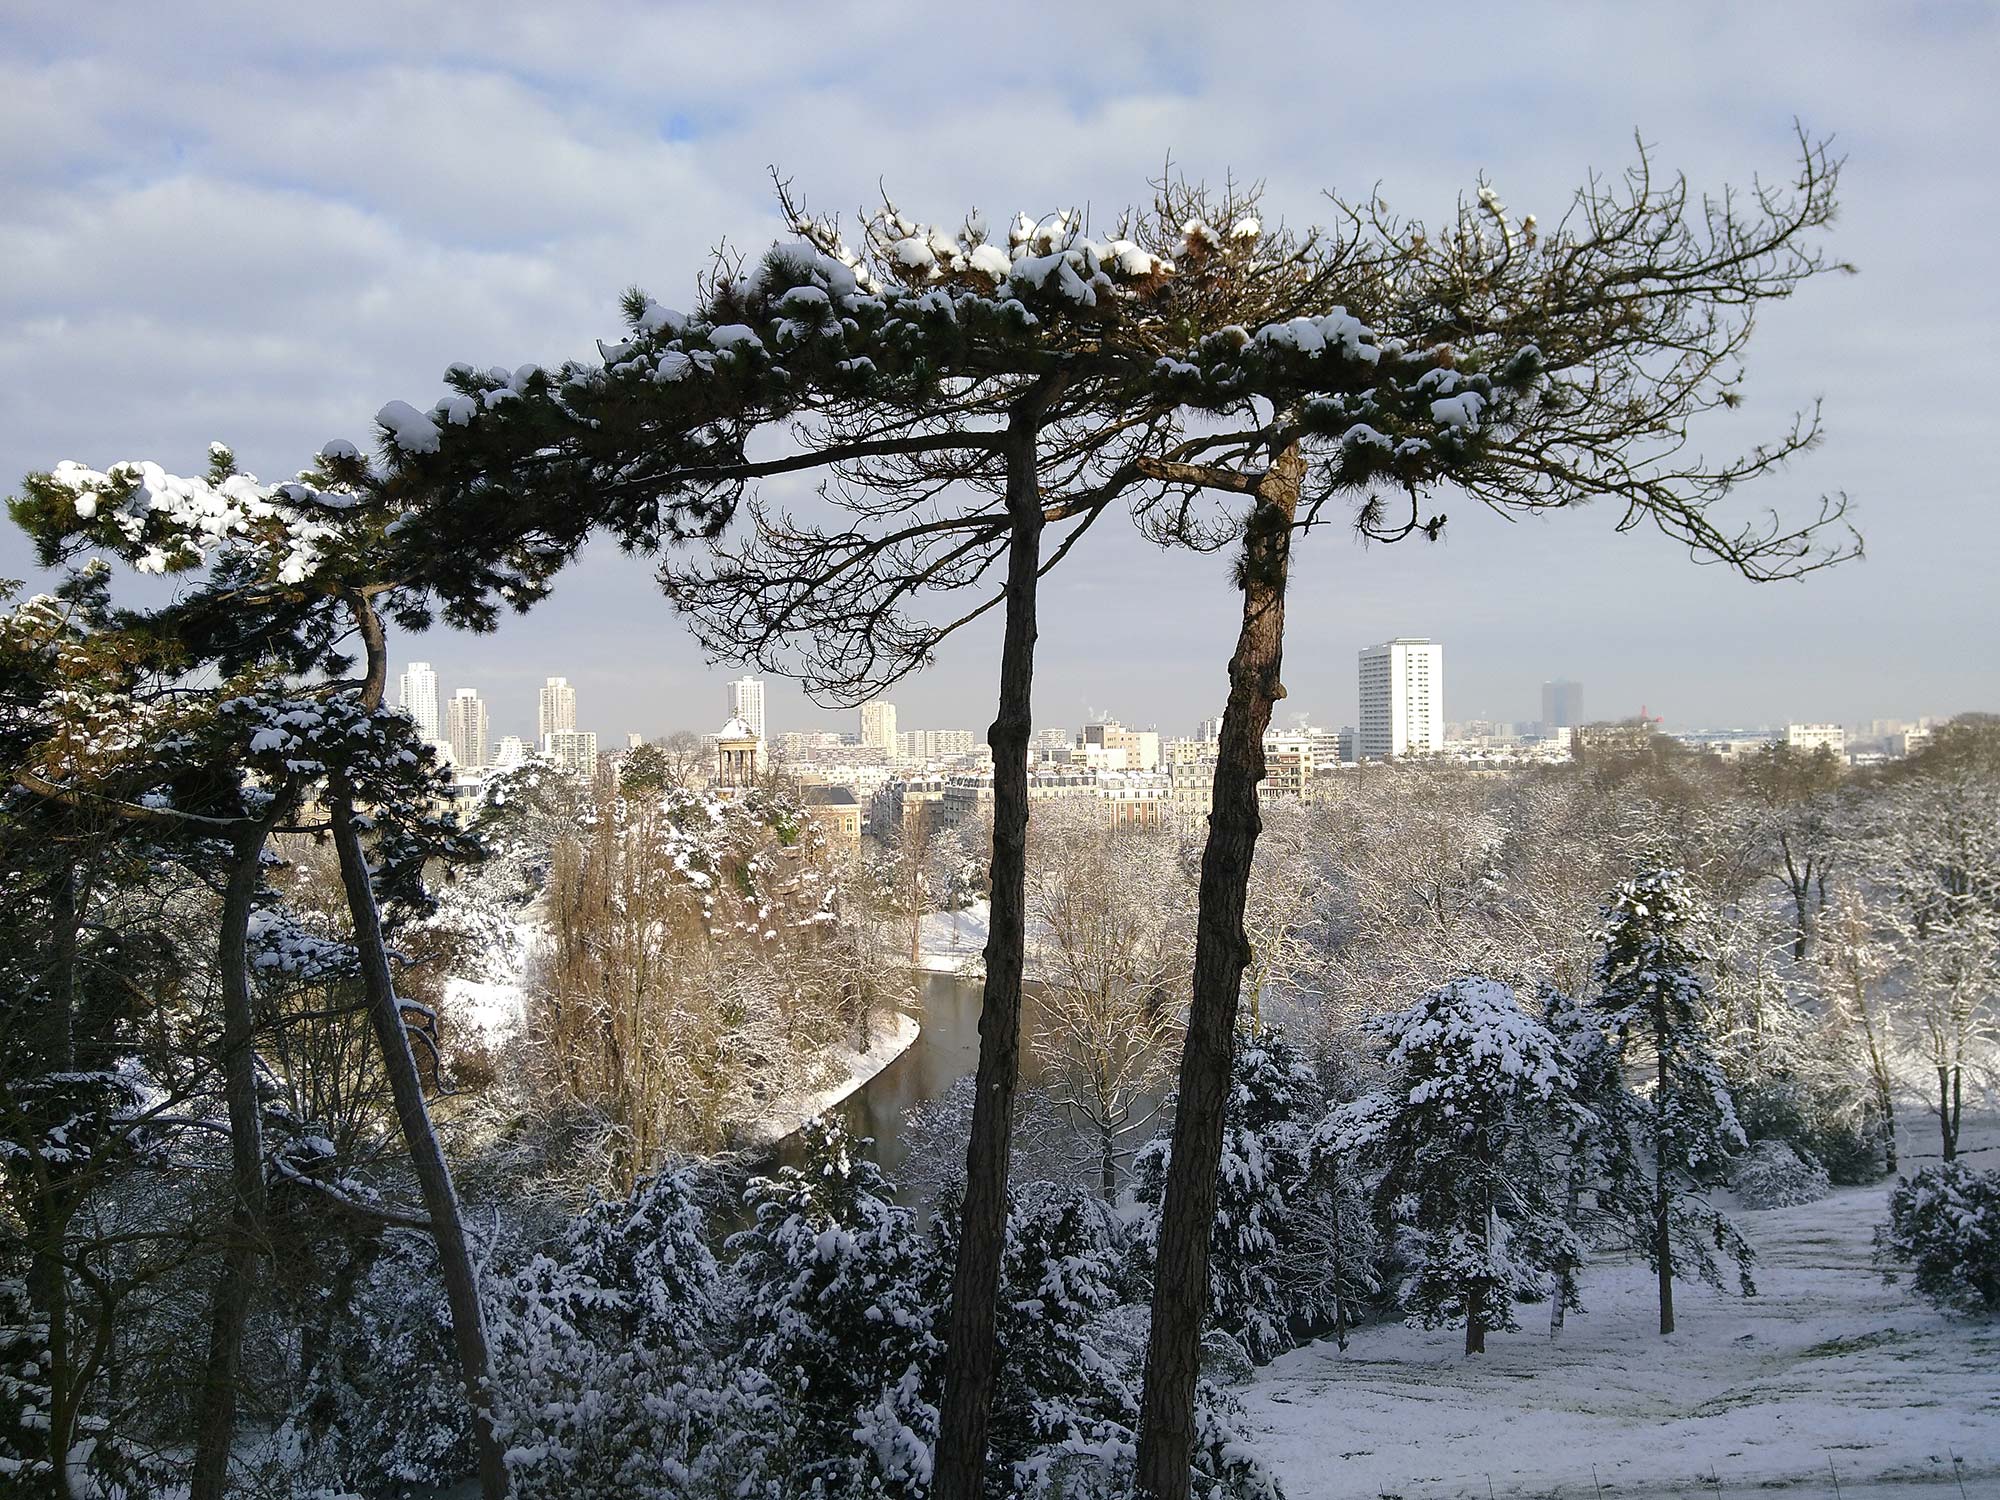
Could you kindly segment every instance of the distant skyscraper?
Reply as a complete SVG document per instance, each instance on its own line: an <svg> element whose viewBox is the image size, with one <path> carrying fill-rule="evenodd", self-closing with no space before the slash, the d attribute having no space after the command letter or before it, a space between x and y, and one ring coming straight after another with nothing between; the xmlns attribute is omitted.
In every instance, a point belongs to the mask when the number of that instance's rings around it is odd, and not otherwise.
<svg viewBox="0 0 2000 1500"><path fill-rule="evenodd" d="M898 743L895 704L876 701L862 704L859 711L859 740L861 747L880 750L886 757L895 758L898 752Z"/></svg>
<svg viewBox="0 0 2000 1500"><path fill-rule="evenodd" d="M1397 638L1359 652L1360 717L1357 752L1362 760L1441 751L1443 744L1442 645L1424 638Z"/></svg>
<svg viewBox="0 0 2000 1500"><path fill-rule="evenodd" d="M554 735L574 733L576 725L576 697L574 689L565 677L552 677L547 679L540 694L538 720L538 738L544 750L552 749L551 740Z"/></svg>
<svg viewBox="0 0 2000 1500"><path fill-rule="evenodd" d="M728 684L729 717L741 721L759 740L766 739L765 702L765 685L763 681L747 676Z"/></svg>
<svg viewBox="0 0 2000 1500"><path fill-rule="evenodd" d="M474 688L457 689L447 705L447 734L457 765L464 769L479 769L488 763L488 709Z"/></svg>
<svg viewBox="0 0 2000 1500"><path fill-rule="evenodd" d="M436 675L428 662L412 662L399 679L399 704L414 720L423 739L427 741L439 740L439 710Z"/></svg>
<svg viewBox="0 0 2000 1500"><path fill-rule="evenodd" d="M552 732L549 737L548 753L557 764L587 777L595 777L598 758L597 737L594 732L580 732L569 730Z"/></svg>
<svg viewBox="0 0 2000 1500"><path fill-rule="evenodd" d="M1557 728L1577 728L1583 723L1582 684L1564 679L1544 682L1542 686L1542 727L1544 735Z"/></svg>

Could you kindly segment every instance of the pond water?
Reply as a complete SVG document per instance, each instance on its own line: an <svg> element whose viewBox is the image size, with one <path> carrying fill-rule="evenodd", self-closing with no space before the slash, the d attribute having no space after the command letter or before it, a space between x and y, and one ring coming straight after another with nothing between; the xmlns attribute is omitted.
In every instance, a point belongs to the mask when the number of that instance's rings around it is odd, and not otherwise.
<svg viewBox="0 0 2000 1500"><path fill-rule="evenodd" d="M976 1074L979 1050L979 1021L983 998L983 979L926 973L905 1010L917 1020L921 1028L917 1039L895 1060L829 1111L855 1138L872 1142L866 1153L900 1184L911 1146L906 1125L913 1108L942 1097L959 1080ZM1031 996L1024 996L1022 1084L1038 1084L1042 1071L1029 1043L1033 1026ZM797 1166L803 1164L803 1144L796 1132L777 1141L771 1153L778 1165ZM924 1195L904 1190L897 1197L914 1203Z"/></svg>
<svg viewBox="0 0 2000 1500"><path fill-rule="evenodd" d="M902 1125L912 1107L942 1096L957 1080L977 1072L979 1045L978 1025L983 996L983 979L926 973L910 1010L922 1028L918 1037L904 1053L835 1108L834 1112L853 1135L874 1139L874 1158L893 1179L908 1154ZM1022 1050L1023 1079L1037 1071L1031 1049Z"/></svg>

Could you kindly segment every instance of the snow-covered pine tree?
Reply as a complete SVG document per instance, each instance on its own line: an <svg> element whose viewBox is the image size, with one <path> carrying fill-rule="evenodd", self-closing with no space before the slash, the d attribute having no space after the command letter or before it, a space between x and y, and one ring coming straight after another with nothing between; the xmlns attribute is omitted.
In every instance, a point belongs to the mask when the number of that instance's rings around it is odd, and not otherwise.
<svg viewBox="0 0 2000 1500"><path fill-rule="evenodd" d="M368 1014L439 1252L466 1396L471 1406L483 1493L491 1500L504 1496L504 1472L484 1414L490 1398L490 1367L474 1270L455 1189L432 1123L413 1041L437 1062L431 1019L398 994L385 933L403 912L426 905L422 873L433 855L471 851L444 817L433 817L436 766L405 716L381 708L388 664L381 609L426 619L429 589L393 575L385 544L394 516L353 444L333 443L312 472L269 486L239 472L227 447L212 444L207 474L177 477L150 463L118 463L102 473L71 461L29 477L8 510L33 537L46 567L101 548L139 573L200 572L199 582L145 623L141 638L221 675L230 687L246 672L302 683L290 705L251 703L248 750L253 756L296 743L301 766L280 766L291 786L317 783L339 859ZM195 1467L199 1498L220 1494L228 1426L220 1402ZM232 1122L241 1167L254 1160L244 1089L232 1088ZM240 1014L227 1027L238 1082L251 1075ZM58 802L73 791L15 770L14 783ZM165 794L147 821L187 822L191 814ZM351 631L363 648L363 675L348 681L345 645ZM255 837L239 853L235 868L255 874ZM218 717L244 705L224 693L212 705ZM215 825L217 834L239 834L241 818ZM218 1364L207 1385L226 1391Z"/></svg>
<svg viewBox="0 0 2000 1500"><path fill-rule="evenodd" d="M1277 1027L1264 1027L1238 1045L1234 1055L1210 1263L1210 1327L1239 1340L1251 1359L1261 1364L1294 1344L1299 1330L1322 1325L1336 1310L1326 1289L1295 1283L1288 1272L1314 1242L1319 1216L1314 1199L1314 1128L1325 1109L1324 1095L1311 1067ZM1142 1150L1137 1165L1137 1198L1149 1211L1139 1237L1149 1273L1160 1227L1159 1215L1171 1153L1170 1138L1163 1133Z"/></svg>
<svg viewBox="0 0 2000 1500"><path fill-rule="evenodd" d="M1900 1267L1908 1267L1914 1289L1939 1308L1976 1316L2000 1313L2000 1171L1979 1171L1958 1160L1924 1167L1912 1178L1899 1180L1889 1196L1889 1219L1875 1231L1876 1261L1887 1281L1896 1281Z"/></svg>
<svg viewBox="0 0 2000 1500"><path fill-rule="evenodd" d="M475 1464L473 1424L455 1370L452 1311L440 1290L435 1247L425 1235L394 1230L373 1240L352 1280L345 1305L337 1309L317 1365L281 1426L276 1444L289 1484L347 1491L378 1492L454 1484Z"/></svg>
<svg viewBox="0 0 2000 1500"><path fill-rule="evenodd" d="M1515 1328L1513 1305L1522 1296L1548 1293L1560 1266L1581 1256L1565 1218L1563 1165L1550 1147L1548 1123L1575 1085L1568 1058L1555 1037L1520 1006L1511 987L1486 977L1465 977L1432 992L1407 1010L1378 1019L1374 1026L1388 1044L1385 1061L1396 1077L1393 1087L1332 1111L1320 1129L1322 1144L1338 1154L1364 1153L1379 1163L1378 1201L1386 1219L1404 1239L1417 1266L1402 1297L1411 1319L1429 1328L1463 1320L1467 1355L1484 1352L1486 1333Z"/></svg>
<svg viewBox="0 0 2000 1500"><path fill-rule="evenodd" d="M1647 1069L1642 1126L1651 1172L1643 1233L1635 1237L1657 1271L1660 1333L1674 1332L1673 1281L1678 1270L1720 1286L1715 1249L1734 1260L1743 1294L1755 1291L1749 1269L1754 1253L1731 1221L1703 1198L1704 1187L1718 1175L1729 1153L1745 1144L1730 1092L1705 1027L1712 916L1685 871L1661 866L1624 881L1603 908L1605 950L1598 966L1599 995L1594 1002L1626 1066Z"/></svg>
<svg viewBox="0 0 2000 1500"><path fill-rule="evenodd" d="M744 1197L755 1223L728 1240L744 1360L769 1383L776 1406L778 1471L788 1476L788 1494L818 1500L852 1496L919 1497L926 1491L937 1432L936 1386L942 1269L912 1212L892 1202L893 1187L836 1120L821 1116L803 1129L804 1163L752 1181Z"/></svg>
<svg viewBox="0 0 2000 1500"><path fill-rule="evenodd" d="M886 203L856 254L823 222L785 208L804 244L714 272L693 317L630 296L627 336L600 346L602 368L451 370L451 392L428 414L395 402L381 412L399 470L390 483L422 513L408 529L463 620L489 619L492 593L531 600L590 530L603 525L634 545L723 530L747 482L825 464L869 490L860 524L823 534L767 515L754 544L675 575L673 587L730 656L780 655L802 639L800 674L842 695L926 658L940 631L902 610L921 587L1007 580L946 630L1004 603L1008 629L996 726L996 827L986 1075L978 1095L939 1475L942 1500L970 1500L980 1481L1005 1204L1005 1138L1019 1020L1020 881L1036 579L1108 505L1135 488L1162 535L1207 549L1241 542L1243 605L1206 864L1190 1026L1151 1352L1144 1484L1166 1500L1182 1495L1236 1002L1247 957L1242 916L1256 838L1262 731L1278 696L1290 535L1341 497L1371 537L1437 536L1444 517L1423 517L1420 495L1447 482L1508 513L1570 506L1609 492L1641 519L1754 577L1788 576L1846 555L1820 542L1838 501L1798 528L1728 530L1712 512L1730 493L1814 440L1811 420L1736 460L1691 460L1686 424L1734 399L1753 308L1829 268L1812 238L1830 219L1839 162L1804 136L1793 189L1698 200L1642 160L1620 180L1592 179L1551 230L1511 217L1487 185L1436 231L1355 204L1332 234L1271 230L1246 198L1172 184L1100 242L1071 214L1021 219L1000 245L974 220L957 230L915 223ZM758 464L742 453L751 432L805 416L810 451ZM1237 496L1230 515L1201 516L1192 500L1201 488ZM979 490L984 500L934 514L935 496ZM1381 490L1411 495L1407 516L1383 507ZM1045 561L1044 529L1074 528Z"/></svg>
<svg viewBox="0 0 2000 1500"><path fill-rule="evenodd" d="M642 1181L629 1199L600 1200L571 1221L558 1246L531 1259L505 1289L505 1307L496 1312L497 1429L508 1450L509 1477L517 1500L562 1500L579 1494L674 1500L693 1494L748 1494L760 1479L770 1480L774 1404L758 1372L735 1363L727 1346L728 1290L708 1245L700 1184L691 1168L676 1168Z"/></svg>
<svg viewBox="0 0 2000 1500"><path fill-rule="evenodd" d="M1643 1221L1649 1192L1635 1147L1643 1109L1626 1082L1623 1063L1599 1015L1550 983L1541 985L1541 1020L1566 1055L1573 1081L1569 1090L1555 1102L1548 1121L1564 1160L1563 1216L1574 1237L1553 1260L1555 1284L1550 1296L1550 1337L1558 1337L1568 1312L1581 1309L1577 1278L1592 1239L1605 1235L1629 1244L1634 1225Z"/></svg>
<svg viewBox="0 0 2000 1500"><path fill-rule="evenodd" d="M1078 1433L1111 1424L1128 1424L1136 1406L1136 1390L1092 1339L1092 1323L1122 1302L1126 1230L1112 1209L1080 1186L1031 1181L1019 1188L1010 1214L999 1323L1000 1380L995 1395L989 1465L996 1470L1019 1465L1032 1472L1051 1448Z"/></svg>
<svg viewBox="0 0 2000 1500"><path fill-rule="evenodd" d="M1331 1333L1340 1349L1347 1349L1351 1332L1369 1307L1383 1294L1385 1242L1379 1232L1360 1151L1337 1149L1316 1129L1311 1154L1312 1174L1304 1208L1306 1231L1281 1259L1280 1274L1305 1306L1331 1309Z"/></svg>
<svg viewBox="0 0 2000 1500"><path fill-rule="evenodd" d="M21 1461L33 1472L59 1472L73 1463L78 1484L133 1477L122 1448L134 1421L150 1425L146 1343L159 1281L146 1264L162 1245L184 1255L190 1212L236 1271L255 1253L255 1214L242 1211L262 1190L247 1046L249 981L244 944L264 834L288 804L280 784L252 789L242 774L241 745L218 720L212 696L182 690L187 661L151 619L112 609L106 565L94 563L0 616L0 954L0 1223L0 1277L20 1273L35 1314L16 1334L35 1343L45 1416ZM220 1092L235 1119L249 1116L248 1140L232 1139L231 1186L238 1198L220 1231L169 1163L213 1154L207 1118ZM140 1225L123 1220L115 1206L141 1182L164 1194ZM187 997L213 971L226 1017L221 1022ZM215 1306L239 1321L247 1289L223 1273ZM210 941L211 892L224 889L220 938ZM203 1381L233 1401L234 1366ZM123 1336L120 1359L101 1332L114 1323ZM171 1333L177 1382L184 1326ZM93 1248L102 1234L116 1230L116 1252Z"/></svg>

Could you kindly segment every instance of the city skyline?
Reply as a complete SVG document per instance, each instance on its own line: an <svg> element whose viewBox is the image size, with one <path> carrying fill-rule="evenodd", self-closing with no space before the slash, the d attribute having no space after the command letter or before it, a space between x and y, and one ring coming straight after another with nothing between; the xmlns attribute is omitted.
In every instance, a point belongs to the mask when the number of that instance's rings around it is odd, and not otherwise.
<svg viewBox="0 0 2000 1500"><path fill-rule="evenodd" d="M975 743L984 742L986 723L930 717L905 719L895 701L877 698L855 708L824 708L799 698L804 718L754 724L738 710L752 700L743 693L750 686L758 719L765 718L765 688L783 679L740 678L722 682L726 719L739 719L773 747L788 734L836 735L848 743L883 750L915 736L971 734ZM589 714L579 717L575 667L561 677L520 669L537 680L535 707L494 708L506 700L481 685L454 688L454 697L476 694L489 750L510 735L532 746L543 742L550 731L541 727L553 705L563 715L564 732L587 732L600 741L624 743L633 735L647 743L681 731L712 737L717 724L697 714L685 722L589 724ZM1520 730L1630 721L1651 706L1643 702L1578 714L1585 684L1569 678L1542 678L1523 688L1520 703L1497 712L1431 708L1424 722L1440 741L1454 728L1473 725L1510 726ZM1077 741L1088 727L1101 725L1154 734L1162 741L1206 738L1220 716L1205 715L1189 721L1148 714L1143 704L1113 712L1096 707L1081 708L1064 718L1036 710L1036 738L1056 733ZM1674 732L1783 732L1788 726L1838 724L1862 738L1880 738L1880 726L1950 718L1952 713L1927 709L1900 715L1865 714L1839 719L1773 712L1732 722L1663 717L1662 726ZM1300 729L1327 732L1364 729L1359 683L1346 713L1326 713L1292 695L1282 702L1269 731L1274 737ZM1359 659L1390 646L1431 647L1427 663L1438 674L1427 682L1439 704L1443 700L1442 642L1426 637L1397 637L1357 652ZM450 741L450 700L442 700L438 740ZM427 669L434 683L442 678L427 661L407 664L399 682L415 668ZM872 714L878 721L872 736L866 724Z"/></svg>

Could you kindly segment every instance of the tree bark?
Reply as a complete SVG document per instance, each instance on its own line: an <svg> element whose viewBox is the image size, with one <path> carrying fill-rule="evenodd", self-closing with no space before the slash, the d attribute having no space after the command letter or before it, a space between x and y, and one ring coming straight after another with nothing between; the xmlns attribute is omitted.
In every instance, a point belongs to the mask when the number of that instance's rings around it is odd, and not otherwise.
<svg viewBox="0 0 2000 1500"><path fill-rule="evenodd" d="M398 1116L430 1220L450 1312L455 1346L471 1409L481 1491L484 1500L504 1500L508 1487L502 1455L492 1424L491 1363L477 1280L453 1184L424 1099L420 1074L409 1043L390 971L370 874L359 833L350 788L337 776L332 784L330 819L356 938L370 1021L385 1065Z"/></svg>
<svg viewBox="0 0 2000 1500"><path fill-rule="evenodd" d="M1660 1334L1671 1335L1675 1329L1671 1224L1671 1189L1666 1134L1669 1082L1667 1027L1664 996L1657 996L1655 1002L1658 1007L1655 1026L1656 1054L1655 1137L1655 1250L1657 1262Z"/></svg>
<svg viewBox="0 0 2000 1500"><path fill-rule="evenodd" d="M994 807L989 924L975 1101L968 1145L965 1199L949 1310L939 1437L933 1468L933 1500L977 1500L982 1493L994 1380L996 1311L1005 1232L1012 1110L1019 1069L1019 1040L1025 955L1027 772L1041 535L1044 527L1036 454L1043 398L1026 403L1012 414L1007 442L1007 506L1010 528L1003 645L997 711L988 735L994 758Z"/></svg>
<svg viewBox="0 0 2000 1500"><path fill-rule="evenodd" d="M423 1094L420 1073L407 1036L390 969L372 879L358 828L351 785L337 773L329 783L330 823L355 938L368 1011L432 1229L453 1326L454 1343L471 1410L482 1500L505 1500L509 1483L492 1421L491 1361L477 1281L456 1194ZM356 595L349 601L368 656L362 701L370 709L379 706L386 677L386 650L379 618L365 598Z"/></svg>
<svg viewBox="0 0 2000 1500"><path fill-rule="evenodd" d="M249 972L248 929L260 880L267 827L260 823L238 836L223 905L218 962L223 1015L222 1060L232 1151L230 1224L215 1289L191 1477L191 1500L220 1500L226 1492L235 1421L242 1341L259 1258L265 1250L266 1197L254 1044L255 1012Z"/></svg>
<svg viewBox="0 0 2000 1500"><path fill-rule="evenodd" d="M1941 1064L1937 1069L1939 1092L1939 1116L1941 1132L1941 1148L1942 1160L1948 1163L1956 1160L1958 1153L1958 1112L1954 1105L1958 1090L1957 1069Z"/></svg>
<svg viewBox="0 0 2000 1500"><path fill-rule="evenodd" d="M30 1304L47 1322L49 1419L44 1453L50 1464L47 1494L58 1499L67 1495L66 1457L75 1439L87 1380L72 1349L70 1289L65 1250L71 1223L82 1202L76 1166L52 1162L47 1154L32 1149L27 1157L33 1183L20 1208L29 1255L25 1287ZM53 1072L68 1073L78 1066L76 1047L79 941L85 905L82 879L73 861L58 876L51 891L51 958L43 1044ZM61 1107L56 1098L44 1097L27 1123L39 1135L55 1123L48 1111Z"/></svg>
<svg viewBox="0 0 2000 1500"><path fill-rule="evenodd" d="M1486 1352L1485 1336L1487 1329L1487 1290L1483 1283L1474 1286L1467 1297L1467 1316L1465 1332L1465 1354L1469 1356ZM1483 1261L1490 1266L1494 1218L1489 1193L1479 1216L1476 1233Z"/></svg>
<svg viewBox="0 0 2000 1500"><path fill-rule="evenodd" d="M1552 1341L1559 1338L1565 1325L1567 1303L1574 1291L1578 1269L1566 1255L1558 1270L1556 1286L1551 1301L1549 1336ZM1572 1146L1572 1159L1569 1166L1564 1225L1573 1228L1578 1220L1582 1185L1581 1172L1575 1158L1576 1148Z"/></svg>
<svg viewBox="0 0 2000 1500"><path fill-rule="evenodd" d="M1893 1177L1898 1171L1898 1143L1894 1115L1893 1090L1888 1081L1884 1078L1877 1083L1878 1108L1881 1113L1883 1122L1881 1131L1884 1145L1885 1173Z"/></svg>
<svg viewBox="0 0 2000 1500"><path fill-rule="evenodd" d="M1200 875L1195 968L1164 1196L1138 1439L1137 1491L1152 1500L1186 1500L1189 1494L1200 1343L1207 1311L1210 1246L1241 981L1251 956L1244 921L1255 843L1261 830L1257 789L1265 774L1263 740L1276 702L1286 694L1281 679L1284 614L1291 534L1305 471L1304 457L1292 447L1259 480L1242 550L1243 611L1218 749L1209 831Z"/></svg>

